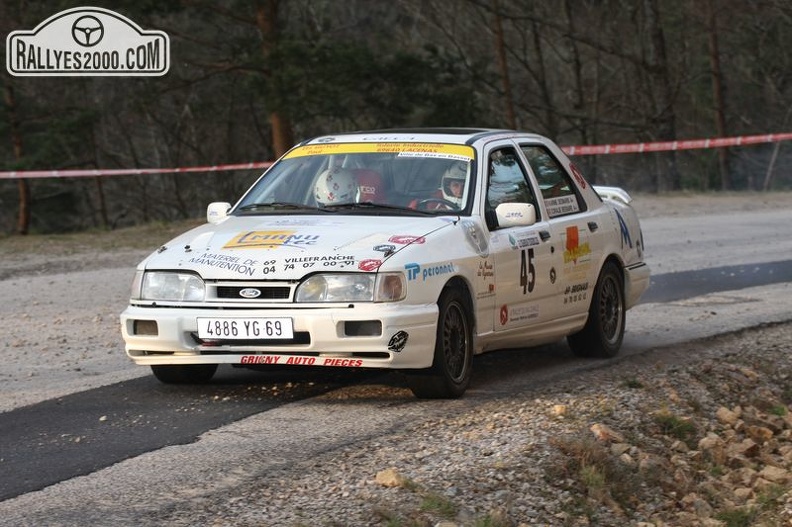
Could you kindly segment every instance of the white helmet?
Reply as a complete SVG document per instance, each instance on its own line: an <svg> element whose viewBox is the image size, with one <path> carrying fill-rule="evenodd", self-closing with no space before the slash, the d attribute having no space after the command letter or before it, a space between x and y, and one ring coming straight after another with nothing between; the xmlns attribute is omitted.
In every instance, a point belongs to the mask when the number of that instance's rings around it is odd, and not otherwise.
<svg viewBox="0 0 792 527"><path fill-rule="evenodd" d="M459 182L464 187L467 177L467 162L460 161L455 163L445 171L442 180L441 188L444 199L453 203L458 206L462 206L462 195L457 196L452 191L450 187L451 182Z"/></svg>
<svg viewBox="0 0 792 527"><path fill-rule="evenodd" d="M319 176L315 185L314 192L314 196L318 204L323 206L326 205L352 203L356 200L357 187L354 175L348 170L344 168L336 166L323 171Z"/></svg>

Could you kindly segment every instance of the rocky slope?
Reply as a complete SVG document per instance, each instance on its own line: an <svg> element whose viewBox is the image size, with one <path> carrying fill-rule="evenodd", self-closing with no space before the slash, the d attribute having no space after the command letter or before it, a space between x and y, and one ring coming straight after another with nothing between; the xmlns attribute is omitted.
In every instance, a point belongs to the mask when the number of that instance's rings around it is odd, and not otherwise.
<svg viewBox="0 0 792 527"><path fill-rule="evenodd" d="M267 475L237 494L202 498L201 503L158 519L172 525L194 525L461 526L775 526L792 524L792 358L792 323L745 331L672 349L655 350L563 380L549 381L528 391L499 398L446 417L427 420L397 434L362 445L355 444Z"/></svg>

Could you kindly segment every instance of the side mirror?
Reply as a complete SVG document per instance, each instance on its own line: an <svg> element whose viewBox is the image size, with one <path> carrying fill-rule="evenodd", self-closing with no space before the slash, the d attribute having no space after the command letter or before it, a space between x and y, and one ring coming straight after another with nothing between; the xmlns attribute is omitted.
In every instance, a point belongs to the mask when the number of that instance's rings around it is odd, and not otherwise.
<svg viewBox="0 0 792 527"><path fill-rule="evenodd" d="M533 204L523 203L502 203L496 207L495 212L497 219L498 227L529 226L536 223L536 211Z"/></svg>
<svg viewBox="0 0 792 527"><path fill-rule="evenodd" d="M228 212L231 208L231 204L226 202L213 202L208 205L207 210L207 222L213 224L218 224L225 220L228 216Z"/></svg>

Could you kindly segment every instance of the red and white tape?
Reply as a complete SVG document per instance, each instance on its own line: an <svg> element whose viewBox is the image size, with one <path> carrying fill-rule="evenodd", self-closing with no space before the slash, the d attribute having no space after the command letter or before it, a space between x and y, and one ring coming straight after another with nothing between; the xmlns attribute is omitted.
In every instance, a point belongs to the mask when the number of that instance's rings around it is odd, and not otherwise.
<svg viewBox="0 0 792 527"><path fill-rule="evenodd" d="M567 146L561 148L569 155L589 155L635 153L686 150L748 145L792 140L792 133L782 133L778 134L770 134L721 138L686 140L623 144Z"/></svg>
<svg viewBox="0 0 792 527"><path fill-rule="evenodd" d="M595 145L563 146L562 150L569 155L592 155L638 153L700 149L749 145L792 140L792 133L781 133L735 137L638 143ZM101 169L10 171L0 171L0 179L21 179L86 177L180 173L213 172L239 170L264 169L271 166L273 161L238 164L168 168L130 169Z"/></svg>
<svg viewBox="0 0 792 527"><path fill-rule="evenodd" d="M117 169L92 169L70 170L45 170L23 171L0 171L0 179L20 179L82 177L156 174L179 173L213 172L237 170L264 169L274 164L272 161L237 164L169 168Z"/></svg>

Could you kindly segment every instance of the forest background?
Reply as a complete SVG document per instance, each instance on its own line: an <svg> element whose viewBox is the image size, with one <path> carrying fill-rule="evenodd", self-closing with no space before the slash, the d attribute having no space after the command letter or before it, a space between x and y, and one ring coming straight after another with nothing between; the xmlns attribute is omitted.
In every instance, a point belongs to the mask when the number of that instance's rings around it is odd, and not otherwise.
<svg viewBox="0 0 792 527"><path fill-rule="evenodd" d="M187 167L274 160L295 142L315 135L363 129L424 126L485 127L519 129L543 134L563 145L645 142L789 132L792 103L792 6L788 0L233 0L124 0L109 2L91 0L88 4L117 11L145 29L164 30L170 37L170 71L163 77L11 77L4 67L0 76L3 94L0 110L0 170ZM0 180L0 235L106 228L202 216L209 201L235 201L262 171L249 171L104 177ZM788 142L707 150L575 157L590 181L640 192L792 189L792 147ZM87 4L72 1L35 2L0 0L1 33L33 28L58 11Z"/></svg>

